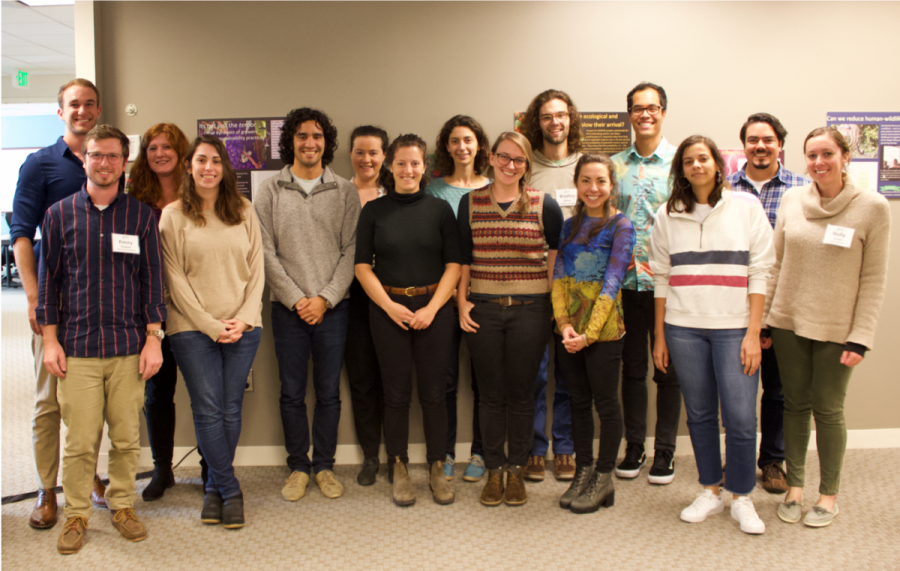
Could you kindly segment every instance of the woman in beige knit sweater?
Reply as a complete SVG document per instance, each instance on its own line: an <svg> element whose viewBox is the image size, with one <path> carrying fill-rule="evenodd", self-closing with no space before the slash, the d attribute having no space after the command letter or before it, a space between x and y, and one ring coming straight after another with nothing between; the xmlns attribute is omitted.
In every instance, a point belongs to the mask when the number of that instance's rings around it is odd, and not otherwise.
<svg viewBox="0 0 900 571"><path fill-rule="evenodd" d="M872 348L875 328L885 291L891 218L888 203L880 194L855 187L843 171L850 159L849 146L841 134L833 128L817 128L808 135L803 145L812 185L793 188L785 194L778 215L774 237L777 258L770 277L764 321L771 329L771 338L762 347L774 342L782 377L785 404L784 434L789 492L777 511L779 518L788 523L801 521L806 455L810 434L810 413L815 418L821 480L818 501L802 520L809 527L829 526L838 513L837 496L846 441L846 429L843 408L852 368L861 362L867 350Z"/></svg>
<svg viewBox="0 0 900 571"><path fill-rule="evenodd" d="M237 178L224 145L214 137L206 135L195 139L186 156L188 177L182 188L182 197L162 210L160 229L167 284L167 334L171 336L171 346L190 397L197 440L209 467L200 519L207 524L221 524L230 530L244 526L243 496L233 468L234 455L241 430L241 413L245 384L260 341L262 295L265 283L260 224L253 206L237 191Z"/></svg>

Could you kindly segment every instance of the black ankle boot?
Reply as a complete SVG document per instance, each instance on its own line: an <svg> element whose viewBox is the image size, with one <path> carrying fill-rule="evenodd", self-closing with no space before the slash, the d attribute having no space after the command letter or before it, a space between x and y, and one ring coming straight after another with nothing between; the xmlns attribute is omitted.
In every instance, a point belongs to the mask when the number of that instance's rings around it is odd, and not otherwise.
<svg viewBox="0 0 900 571"><path fill-rule="evenodd" d="M222 522L223 500L220 494L216 491L208 491L204 497L203 505L200 516L202 522L206 524L218 524Z"/></svg>
<svg viewBox="0 0 900 571"><path fill-rule="evenodd" d="M222 524L227 529L235 529L243 527L245 523L243 507L243 494L237 496L225 499L224 498L222 510Z"/></svg>
<svg viewBox="0 0 900 571"><path fill-rule="evenodd" d="M175 479L171 467L166 468L155 468L150 482L141 494L144 501L155 501L160 499L164 496L165 490L169 489L175 486Z"/></svg>

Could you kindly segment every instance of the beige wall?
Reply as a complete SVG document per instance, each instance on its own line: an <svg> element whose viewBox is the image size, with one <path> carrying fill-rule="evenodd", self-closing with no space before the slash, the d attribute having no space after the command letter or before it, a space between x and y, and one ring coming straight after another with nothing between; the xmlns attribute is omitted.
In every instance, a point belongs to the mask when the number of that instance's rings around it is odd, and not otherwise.
<svg viewBox="0 0 900 571"><path fill-rule="evenodd" d="M158 121L175 122L193 136L197 118L283 115L296 106L320 107L332 116L342 136L335 168L342 175L351 176L346 137L360 123L380 124L391 133L415 132L433 141L443 121L458 112L475 116L493 137L511 127L513 111L523 110L535 94L550 87L567 91L583 111L624 110L626 91L644 79L666 87L670 104L664 132L674 144L697 131L713 137L723 149L739 147L738 129L749 113L764 110L779 116L790 132L785 150L788 169L803 170L800 143L807 132L824 123L827 111L897 111L900 81L882 66L883 56L894 52L900 4L896 3L472 3L100 2L94 4L97 45L97 79L104 98L104 120L136 135ZM889 296L882 312L876 347L855 373L848 400L847 418L850 429L900 428L895 406L900 393L890 355L899 342L900 300ZM277 370L266 303L264 337L254 368L256 388L245 400L242 445L275 445L283 442L279 420ZM180 385L177 445L193 444L188 399ZM459 441L470 440L471 397L467 374L462 381ZM340 443L353 443L352 416L345 378ZM900 283L900 231L894 231L889 293ZM837 29L845 22L865 22L865 41L848 40ZM421 443L421 412L415 407L411 437ZM139 107L138 116L128 118L123 110L131 102ZM900 215L900 201L892 202L892 211Z"/></svg>

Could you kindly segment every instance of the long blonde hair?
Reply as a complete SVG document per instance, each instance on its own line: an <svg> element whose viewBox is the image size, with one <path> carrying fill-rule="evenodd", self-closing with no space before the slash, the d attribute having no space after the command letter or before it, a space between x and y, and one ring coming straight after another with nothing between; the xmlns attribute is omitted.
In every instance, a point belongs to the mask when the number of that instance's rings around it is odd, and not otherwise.
<svg viewBox="0 0 900 571"><path fill-rule="evenodd" d="M510 141L519 146L522 151L526 156L526 170L519 181L519 190L520 190L518 207L519 213L523 215L527 213L530 207L530 200L525 189L530 181L533 162L533 153L531 144L525 136L519 133L512 131L508 131L500 134L494 143L491 149L492 154L496 154L500 143L504 141ZM490 176L496 178L492 168Z"/></svg>

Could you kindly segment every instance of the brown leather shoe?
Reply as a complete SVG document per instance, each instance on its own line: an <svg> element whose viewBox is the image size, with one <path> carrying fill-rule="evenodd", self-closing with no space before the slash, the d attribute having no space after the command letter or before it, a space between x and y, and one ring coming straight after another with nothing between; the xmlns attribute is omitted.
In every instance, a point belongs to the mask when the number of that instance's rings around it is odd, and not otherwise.
<svg viewBox="0 0 900 571"><path fill-rule="evenodd" d="M498 506L502 502L504 493L503 472L503 468L495 470L489 470L487 481L481 494L480 500L483 505L491 507Z"/></svg>
<svg viewBox="0 0 900 571"><path fill-rule="evenodd" d="M787 492L789 488L786 481L786 475L780 463L773 463L766 466L762 469L763 488L769 493L778 494L782 494Z"/></svg>
<svg viewBox="0 0 900 571"><path fill-rule="evenodd" d="M140 521L132 508L125 508L118 510L110 510L111 520L114 526L126 540L137 542L147 538L148 533L145 527Z"/></svg>
<svg viewBox="0 0 900 571"><path fill-rule="evenodd" d="M33 528L38 529L46 529L54 527L57 522L58 516L58 512L56 494L54 489L42 489L38 491L37 500L29 521L29 525Z"/></svg>
<svg viewBox="0 0 900 571"><path fill-rule="evenodd" d="M71 554L76 553L82 548L86 527L87 529L87 522L83 516L75 516L67 520L61 533L58 539L57 547L59 554Z"/></svg>
<svg viewBox="0 0 900 571"><path fill-rule="evenodd" d="M93 482L93 488L91 496L91 501L94 507L102 509L108 509L108 505L105 496L106 488L99 476L95 474Z"/></svg>
<svg viewBox="0 0 900 571"><path fill-rule="evenodd" d="M524 471L525 473L525 478L531 481L543 481L545 476L545 458L541 456L529 456L527 464Z"/></svg>
<svg viewBox="0 0 900 571"><path fill-rule="evenodd" d="M507 478L505 499L505 503L510 506L519 506L527 503L527 496L523 477L524 469L522 466L509 466L507 473Z"/></svg>
<svg viewBox="0 0 900 571"><path fill-rule="evenodd" d="M574 479L576 469L573 457L574 456L567 454L554 455L554 469L556 479L560 481L568 481Z"/></svg>

